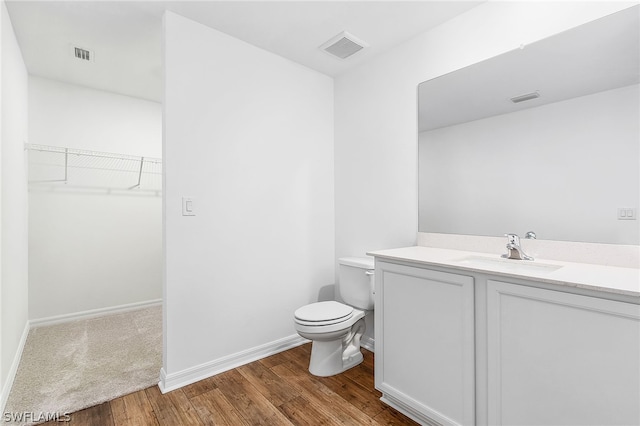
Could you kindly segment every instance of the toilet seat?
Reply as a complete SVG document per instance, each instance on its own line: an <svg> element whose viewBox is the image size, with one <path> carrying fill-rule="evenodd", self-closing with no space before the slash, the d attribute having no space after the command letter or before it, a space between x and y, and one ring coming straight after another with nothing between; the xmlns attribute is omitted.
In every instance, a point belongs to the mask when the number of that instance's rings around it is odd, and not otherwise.
<svg viewBox="0 0 640 426"><path fill-rule="evenodd" d="M353 317L354 308L350 306L334 301L326 301L324 302L318 302L303 306L295 311L294 316L295 322L301 325L310 326L324 326L336 324L349 320Z"/></svg>

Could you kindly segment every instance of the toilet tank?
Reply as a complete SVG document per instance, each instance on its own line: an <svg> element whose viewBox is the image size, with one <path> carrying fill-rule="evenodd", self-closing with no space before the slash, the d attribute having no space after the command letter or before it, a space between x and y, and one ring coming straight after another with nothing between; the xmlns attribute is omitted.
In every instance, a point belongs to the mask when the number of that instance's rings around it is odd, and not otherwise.
<svg viewBox="0 0 640 426"><path fill-rule="evenodd" d="M338 259L339 267L338 273L339 277L338 291L341 298L345 303L353 307L364 310L372 310L374 306L374 259L370 257L349 257Z"/></svg>

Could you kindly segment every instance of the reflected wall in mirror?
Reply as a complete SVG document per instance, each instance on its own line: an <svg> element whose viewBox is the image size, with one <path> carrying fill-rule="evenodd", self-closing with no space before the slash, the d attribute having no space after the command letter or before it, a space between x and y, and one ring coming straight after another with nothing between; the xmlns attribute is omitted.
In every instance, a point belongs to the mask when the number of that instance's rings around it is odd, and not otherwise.
<svg viewBox="0 0 640 426"><path fill-rule="evenodd" d="M522 235L535 230L539 239L636 245L640 243L640 220L619 219L618 209L632 209L638 216L640 187L640 112L639 5L630 8L521 48L419 84L419 232L499 236L507 232ZM532 99L516 103L511 99L530 94Z"/></svg>

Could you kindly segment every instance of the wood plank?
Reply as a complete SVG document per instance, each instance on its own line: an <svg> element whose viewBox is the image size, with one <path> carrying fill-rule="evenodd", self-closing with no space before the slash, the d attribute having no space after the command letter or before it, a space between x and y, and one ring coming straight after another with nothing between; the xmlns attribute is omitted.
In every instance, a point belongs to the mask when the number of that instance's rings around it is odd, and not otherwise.
<svg viewBox="0 0 640 426"><path fill-rule="evenodd" d="M283 351L279 353L275 354L265 358L259 360L257 361L266 367L269 368L287 361L289 359L284 355Z"/></svg>
<svg viewBox="0 0 640 426"><path fill-rule="evenodd" d="M362 354L363 352L364 361L363 359L363 364L373 369L374 367L375 356L374 353L366 349L362 348L361 349Z"/></svg>
<svg viewBox="0 0 640 426"><path fill-rule="evenodd" d="M318 377L317 379L326 386L348 402L355 406L369 416L373 417L381 412L386 406L377 398L371 398L371 394L375 391L371 389L366 389L343 374L329 377ZM309 359L300 351L288 351L284 353L297 367L299 372L303 368L307 372Z"/></svg>
<svg viewBox="0 0 640 426"><path fill-rule="evenodd" d="M298 397L299 393L291 388L285 381L262 364L253 362L240 367L237 369L244 378L250 383L275 406L279 406Z"/></svg>
<svg viewBox="0 0 640 426"><path fill-rule="evenodd" d="M377 398L372 398L372 394L369 390L365 389L347 377L343 376L340 377L333 376L329 377L319 377L318 380L323 384L370 417L374 417L387 407Z"/></svg>
<svg viewBox="0 0 640 426"><path fill-rule="evenodd" d="M210 391L216 388L215 381L210 377L199 381L181 388L185 394L186 397L190 399L195 397L199 395Z"/></svg>
<svg viewBox="0 0 640 426"><path fill-rule="evenodd" d="M230 426L243 425L250 426L253 424L245 420L239 415L237 411L224 396L218 387L208 392L199 395L189 400L205 425Z"/></svg>
<svg viewBox="0 0 640 426"><path fill-rule="evenodd" d="M377 423L383 425L397 425L410 426L419 425L419 424L391 407L388 407L380 413L373 418Z"/></svg>
<svg viewBox="0 0 640 426"><path fill-rule="evenodd" d="M347 377L360 386L364 389L375 394L379 397L380 393L375 390L375 386L374 373L373 368L369 366L363 362L357 366L352 368L348 370L343 373L345 377Z"/></svg>
<svg viewBox="0 0 640 426"><path fill-rule="evenodd" d="M181 389L162 394L157 386L154 386L145 390L148 399L152 407L159 425L175 426L178 425L184 426L191 425L201 425L203 424L189 400Z"/></svg>
<svg viewBox="0 0 640 426"><path fill-rule="evenodd" d="M281 405L279 408L292 423L298 425L315 425L319 426L326 425L331 425L335 424L335 420L326 414L320 409L303 397L299 396Z"/></svg>
<svg viewBox="0 0 640 426"><path fill-rule="evenodd" d="M309 360L311 352L312 346L311 342L288 350L284 352L283 353L283 354Z"/></svg>
<svg viewBox="0 0 640 426"><path fill-rule="evenodd" d="M289 349L287 352L296 353L302 353L307 355L311 355L311 347L313 346L313 342L308 342L310 343L306 343L303 345L297 346L294 348Z"/></svg>
<svg viewBox="0 0 640 426"><path fill-rule="evenodd" d="M278 364L271 367L270 370L274 371L274 373L288 380L289 380L289 375L304 377L315 377L308 370L306 366L300 365L300 362L295 361L291 359L286 355L282 355L284 356L284 361ZM287 372L284 376L280 375L278 370L282 368L284 368Z"/></svg>
<svg viewBox="0 0 640 426"><path fill-rule="evenodd" d="M110 402L105 402L105 403L88 408L71 414L71 419L67 424L73 426L84 426L88 425L95 426L114 426L114 424L110 408Z"/></svg>
<svg viewBox="0 0 640 426"><path fill-rule="evenodd" d="M300 350L295 350L299 348L294 348L294 349L282 353L285 357L294 363L297 364L302 371L308 371L309 364L310 358L310 353L308 354Z"/></svg>
<svg viewBox="0 0 640 426"><path fill-rule="evenodd" d="M291 424L288 420L279 410L236 370L231 370L214 376L217 386L232 405L244 419L255 425L282 425Z"/></svg>
<svg viewBox="0 0 640 426"><path fill-rule="evenodd" d="M289 368L283 364L272 367L273 371L281 377L285 378L288 382L294 388L311 403L324 408L323 409L333 419L335 424L356 425L361 425L376 424L370 417L349 403L337 394L321 383L314 376L309 373L301 374Z"/></svg>
<svg viewBox="0 0 640 426"><path fill-rule="evenodd" d="M145 390L141 390L115 399L110 402L111 413L116 426L124 425L131 426L157 426L158 423L151 405L147 397Z"/></svg>

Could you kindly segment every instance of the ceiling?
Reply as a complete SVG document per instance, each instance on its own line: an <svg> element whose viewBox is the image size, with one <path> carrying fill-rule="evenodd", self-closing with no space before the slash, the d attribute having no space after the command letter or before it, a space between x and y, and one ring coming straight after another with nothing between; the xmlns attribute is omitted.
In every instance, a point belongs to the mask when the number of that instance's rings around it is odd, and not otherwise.
<svg viewBox="0 0 640 426"><path fill-rule="evenodd" d="M336 76L478 5L483 1L113 1L25 1L7 0L6 3L27 68L30 74L65 82L160 102L162 98L162 15L166 9L330 76ZM340 60L320 50L319 45L345 30L370 45L350 58ZM94 62L83 62L73 56L73 47L80 47L94 51Z"/></svg>
<svg viewBox="0 0 640 426"><path fill-rule="evenodd" d="M512 51L425 82L419 86L419 131L425 131L517 111L635 84L640 81L640 6L635 6L604 17ZM509 100L515 96L538 92L539 98L515 104Z"/></svg>

